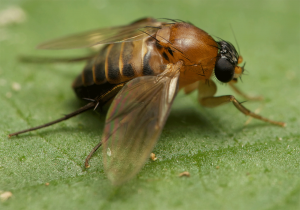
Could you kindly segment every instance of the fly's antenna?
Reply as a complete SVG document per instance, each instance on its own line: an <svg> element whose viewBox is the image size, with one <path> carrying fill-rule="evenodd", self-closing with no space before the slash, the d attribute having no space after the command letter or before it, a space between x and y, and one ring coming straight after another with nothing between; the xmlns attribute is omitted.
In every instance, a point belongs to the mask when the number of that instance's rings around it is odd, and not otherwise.
<svg viewBox="0 0 300 210"><path fill-rule="evenodd" d="M7 136L11 137L14 136L31 131L32 131L47 127L60 122L76 116L97 106L98 102L96 100L94 101L89 103L75 111L71 113L66 115L63 117L48 123L35 127L34 127L20 131L13 133L12 133Z"/></svg>
<svg viewBox="0 0 300 210"><path fill-rule="evenodd" d="M235 41L237 45L238 51L239 56L240 54L240 50L239 45L236 38L232 25L230 23L230 27L234 37Z"/></svg>

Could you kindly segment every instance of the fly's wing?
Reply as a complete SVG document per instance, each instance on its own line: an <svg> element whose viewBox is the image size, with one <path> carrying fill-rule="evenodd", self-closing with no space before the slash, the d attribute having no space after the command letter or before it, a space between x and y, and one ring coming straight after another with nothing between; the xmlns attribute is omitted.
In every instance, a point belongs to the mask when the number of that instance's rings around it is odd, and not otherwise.
<svg viewBox="0 0 300 210"><path fill-rule="evenodd" d="M39 49L70 49L91 47L97 45L104 44L108 44L120 42L131 41L139 40L151 35L155 34L156 32L163 23L151 18L146 18L135 22L130 25L99 29L91 31L81 33L61 38L53 40L43 43L38 46Z"/></svg>
<svg viewBox="0 0 300 210"><path fill-rule="evenodd" d="M160 74L164 76L148 76L135 78L126 84L118 94L113 101L108 112L107 116L102 140L103 144L103 159L105 171L109 179L116 185L121 184L136 175L149 157L152 150L156 143L163 128L170 111L171 106L176 95L178 86L179 73L178 69L180 69L182 64L169 64L166 71Z"/></svg>

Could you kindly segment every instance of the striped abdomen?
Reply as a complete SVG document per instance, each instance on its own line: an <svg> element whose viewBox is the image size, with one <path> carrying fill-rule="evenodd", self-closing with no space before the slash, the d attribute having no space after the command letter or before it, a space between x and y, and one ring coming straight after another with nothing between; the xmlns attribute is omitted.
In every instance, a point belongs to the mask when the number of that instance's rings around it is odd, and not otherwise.
<svg viewBox="0 0 300 210"><path fill-rule="evenodd" d="M108 91L118 84L126 82L136 77L150 75L156 75L160 73L165 69L165 65L169 62L166 56L162 56L161 47L157 45L156 40L150 37L144 39L132 42L126 42L111 44L104 47L97 56L96 56L88 62L83 71L75 80L73 84L73 87L78 97L83 98L94 98Z"/></svg>

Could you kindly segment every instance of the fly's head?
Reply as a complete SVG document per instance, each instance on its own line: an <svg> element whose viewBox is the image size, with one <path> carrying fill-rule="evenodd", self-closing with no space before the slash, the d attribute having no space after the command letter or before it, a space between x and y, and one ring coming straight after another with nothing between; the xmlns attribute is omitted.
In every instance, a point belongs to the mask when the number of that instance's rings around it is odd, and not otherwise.
<svg viewBox="0 0 300 210"><path fill-rule="evenodd" d="M215 67L215 75L218 80L224 83L230 82L232 80L237 80L237 78L241 76L241 75L244 71L244 66L241 67L237 65L240 64L243 60L243 58L239 55L234 46L230 43L223 40L220 41L216 43L218 43L219 51L216 62Z"/></svg>

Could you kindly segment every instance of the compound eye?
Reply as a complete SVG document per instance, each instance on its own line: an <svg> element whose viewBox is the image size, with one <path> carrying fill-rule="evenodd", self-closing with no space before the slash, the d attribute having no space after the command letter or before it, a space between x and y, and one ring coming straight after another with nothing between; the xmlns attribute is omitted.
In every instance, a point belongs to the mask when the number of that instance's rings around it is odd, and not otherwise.
<svg viewBox="0 0 300 210"><path fill-rule="evenodd" d="M232 80L234 75L234 68L233 64L232 64L225 58L221 58L216 61L215 70L215 75L218 80L224 83L226 83Z"/></svg>

